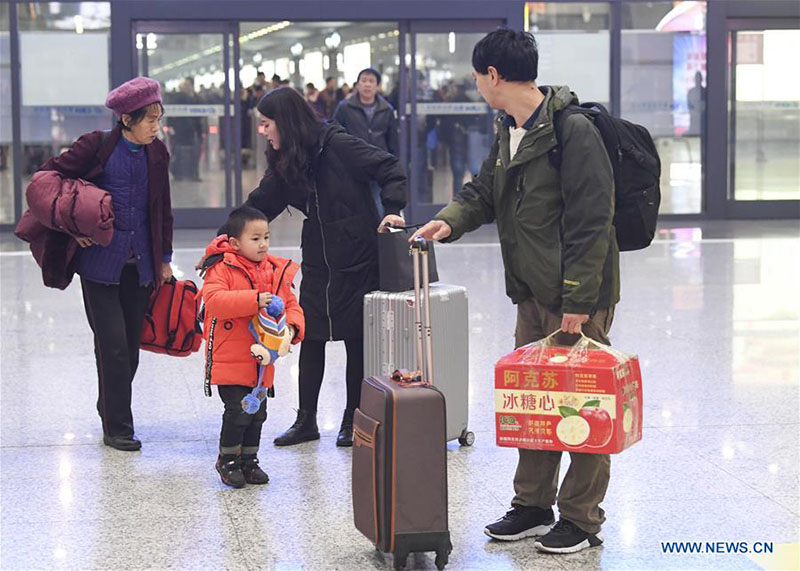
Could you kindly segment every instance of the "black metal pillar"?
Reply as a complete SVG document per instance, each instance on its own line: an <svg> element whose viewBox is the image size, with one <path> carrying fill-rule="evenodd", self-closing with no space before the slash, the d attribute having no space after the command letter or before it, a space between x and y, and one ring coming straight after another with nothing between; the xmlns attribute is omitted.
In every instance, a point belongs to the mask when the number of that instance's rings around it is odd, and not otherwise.
<svg viewBox="0 0 800 571"><path fill-rule="evenodd" d="M621 113L621 70L622 48L621 32L622 30L622 6L620 1L611 2L610 8L611 12L610 17L610 56L609 60L610 68L610 86L610 112L615 116L619 117Z"/></svg>
<svg viewBox="0 0 800 571"><path fill-rule="evenodd" d="M10 3L9 8L10 32L9 36L10 46L11 103L12 111L12 147L13 159L12 166L13 170L14 222L18 221L21 217L22 211L22 171L23 167L22 156L21 123L21 72L19 42L19 27L16 3Z"/></svg>

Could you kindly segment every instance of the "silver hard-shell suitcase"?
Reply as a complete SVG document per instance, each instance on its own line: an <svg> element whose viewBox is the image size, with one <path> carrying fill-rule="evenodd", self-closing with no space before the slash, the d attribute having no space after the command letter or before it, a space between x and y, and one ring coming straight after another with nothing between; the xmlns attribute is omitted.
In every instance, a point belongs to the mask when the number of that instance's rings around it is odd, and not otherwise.
<svg viewBox="0 0 800 571"><path fill-rule="evenodd" d="M436 388L444 394L446 402L447 440L458 439L460 444L470 446L474 441L474 434L468 430L469 345L468 336L468 295L465 287L437 283L430 285L433 374ZM417 369L415 317L415 294L413 290L404 292L371 292L364 297L364 376L391 376L396 369Z"/></svg>

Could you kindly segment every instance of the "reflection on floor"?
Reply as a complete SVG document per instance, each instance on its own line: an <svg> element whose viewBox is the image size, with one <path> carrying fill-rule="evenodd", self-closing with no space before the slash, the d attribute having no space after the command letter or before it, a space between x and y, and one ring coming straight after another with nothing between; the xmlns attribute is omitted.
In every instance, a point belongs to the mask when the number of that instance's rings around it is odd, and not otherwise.
<svg viewBox="0 0 800 571"><path fill-rule="evenodd" d="M799 360L798 352L800 301L790 285L798 282L800 241L797 223L713 223L700 228L665 229L651 248L622 256L622 295L611 337L617 347L640 355L644 370L645 433L643 441L614 458L611 485L603 506L608 514L605 547L560 557L537 554L529 540L508 544L489 541L482 526L503 514L511 498L516 452L494 446L492 375L493 361L512 348L514 308L504 296L502 267L494 231L489 227L461 242L437 249L441 279L468 286L470 295L470 427L478 437L472 449L449 445L450 526L453 537L452 569L554 569L757 568L756 561L743 554L664 554L661 541L774 542L775 547L798 542ZM330 347L320 410L321 441L286 449L274 448L271 440L292 422L297 401L297 352L291 354L281 368L263 436L261 458L272 480L267 486L234 491L221 485L214 468L221 409L218 399L203 397L201 355L180 359L144 353L134 388L134 414L143 446L141 453L123 453L104 447L94 406L97 388L89 328L85 322L78 283L63 292L44 288L32 257L6 233L0 239L3 345L0 454L2 477L0 568L385 569L392 565L353 529L350 499L350 451L334 446L344 401L344 349L338 342ZM187 277L211 232L177 232L176 268ZM278 219L273 225L273 252L298 259L298 217ZM432 556L411 557L410 568L434 569Z"/></svg>

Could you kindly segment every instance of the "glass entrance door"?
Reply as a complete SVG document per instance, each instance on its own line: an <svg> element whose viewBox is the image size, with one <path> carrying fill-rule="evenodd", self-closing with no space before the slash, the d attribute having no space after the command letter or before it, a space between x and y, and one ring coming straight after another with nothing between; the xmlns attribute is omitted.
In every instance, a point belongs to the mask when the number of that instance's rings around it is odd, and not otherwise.
<svg viewBox="0 0 800 571"><path fill-rule="evenodd" d="M460 190L464 182L480 170L481 163L489 155L493 134L493 112L483 100L475 87L472 75L471 56L474 45L486 34L499 26L501 21L454 22L410 22L405 60L409 93L405 110L408 132L410 195L410 220L414 222L427 221Z"/></svg>
<svg viewBox="0 0 800 571"><path fill-rule="evenodd" d="M226 213L233 205L233 175L240 142L233 137L233 127L237 114L232 102L230 81L234 79L233 40L236 29L235 23L155 22L143 21L136 24L135 35L138 73L160 81L165 111L162 127L162 139L169 149L172 204L177 227L215 227L223 221Z"/></svg>
<svg viewBox="0 0 800 571"><path fill-rule="evenodd" d="M785 215L800 208L800 75L786 72L796 66L796 58L800 51L800 23L796 20L729 20L728 25L729 69L728 74L728 199L734 209L743 202L768 206L771 202L775 213Z"/></svg>

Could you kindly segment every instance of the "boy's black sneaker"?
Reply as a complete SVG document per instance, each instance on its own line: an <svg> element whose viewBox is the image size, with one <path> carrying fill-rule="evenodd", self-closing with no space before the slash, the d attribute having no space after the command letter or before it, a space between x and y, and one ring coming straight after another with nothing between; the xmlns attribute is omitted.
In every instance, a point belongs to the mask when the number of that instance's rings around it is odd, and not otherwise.
<svg viewBox="0 0 800 571"><path fill-rule="evenodd" d="M269 483L269 476L259 467L259 461L255 454L252 455L242 455L241 462L241 472L243 473L245 481L249 484L255 484L257 485Z"/></svg>
<svg viewBox="0 0 800 571"><path fill-rule="evenodd" d="M498 540L513 541L529 537L538 537L547 534L553 526L555 520L552 509L544 509L536 507L520 506L512 506L511 510L506 513L501 519L485 527L484 533L488 536Z"/></svg>
<svg viewBox="0 0 800 571"><path fill-rule="evenodd" d="M534 547L541 551L551 553L574 553L590 547L596 547L602 545L604 540L603 536L601 532L594 534L587 533L571 522L562 518L558 522L548 534L536 540Z"/></svg>
<svg viewBox="0 0 800 571"><path fill-rule="evenodd" d="M237 455L219 455L216 464L216 468L221 478L222 482L235 488L243 488L246 484L246 480L241 468L241 458Z"/></svg>

